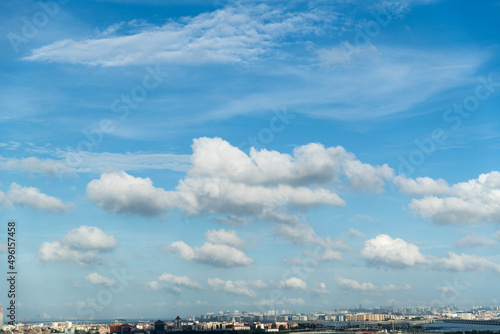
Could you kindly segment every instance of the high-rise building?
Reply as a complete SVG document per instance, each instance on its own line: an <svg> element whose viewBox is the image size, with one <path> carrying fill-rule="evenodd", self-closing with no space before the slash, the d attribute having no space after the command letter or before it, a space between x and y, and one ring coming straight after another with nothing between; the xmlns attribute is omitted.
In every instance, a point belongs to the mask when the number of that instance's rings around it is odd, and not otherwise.
<svg viewBox="0 0 500 334"><path fill-rule="evenodd" d="M175 330L182 330L182 326L181 319L178 315L175 320L174 327Z"/></svg>
<svg viewBox="0 0 500 334"><path fill-rule="evenodd" d="M1 307L1 303L0 306L0 329L4 328L3 327L3 311Z"/></svg>

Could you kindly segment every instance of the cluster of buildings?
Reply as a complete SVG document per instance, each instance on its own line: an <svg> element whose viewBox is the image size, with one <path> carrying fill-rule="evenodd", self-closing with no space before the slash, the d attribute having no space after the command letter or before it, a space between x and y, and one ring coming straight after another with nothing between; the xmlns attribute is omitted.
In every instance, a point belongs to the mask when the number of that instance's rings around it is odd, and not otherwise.
<svg viewBox="0 0 500 334"><path fill-rule="evenodd" d="M281 322L264 323L256 322L248 323L234 320L225 322L212 321L208 322L198 321L183 321L178 317L172 321L165 322L161 320L153 322L123 323L114 323L110 324L98 323L89 323L55 322L48 324L20 324L3 326L0 334L46 334L55 333L78 334L164 334L168 332L187 331L231 330L236 331L259 330L266 332L278 332L281 330L287 330L295 327L299 327L299 323Z"/></svg>
<svg viewBox="0 0 500 334"><path fill-rule="evenodd" d="M88 321L39 323L28 324L18 323L14 325L3 325L0 306L0 334L50 334L55 333L78 334L162 334L179 331L218 331L216 330L275 332L287 330L297 330L318 327L334 322L346 327L367 322L380 322L414 320L421 320L430 322L448 319L475 320L489 320L500 319L500 306L491 306L487 307L477 306L469 310L459 309L453 305L439 308L424 306L419 306L404 308L384 307L364 308L360 304L358 308L347 310L337 310L325 312L297 313L292 310L270 310L263 314L256 312L222 311L215 313L207 313L198 317L188 316L185 320L178 317L170 321L139 321L128 323L124 321L112 323L103 321L98 323L92 323Z"/></svg>
<svg viewBox="0 0 500 334"><path fill-rule="evenodd" d="M384 321L395 320L396 316L395 315L387 314L382 314L364 313L360 313L362 314L358 314L346 315L346 321L351 322L355 322L374 321Z"/></svg>
<svg viewBox="0 0 500 334"><path fill-rule="evenodd" d="M496 319L500 316L500 306L479 307L475 307L471 310L461 309L453 305L440 307L434 306L388 307L376 307L364 308L360 305L353 309L341 309L323 312L297 313L292 310L270 310L263 314L256 312L220 311L217 313L207 313L198 317L192 316L187 317L188 322L198 320L202 322L226 322L232 319L243 322L259 322L263 323L278 322L295 322L299 323L312 322L355 322L378 321L404 320L421 319L436 320L454 318L466 320L473 320L477 319L481 320Z"/></svg>

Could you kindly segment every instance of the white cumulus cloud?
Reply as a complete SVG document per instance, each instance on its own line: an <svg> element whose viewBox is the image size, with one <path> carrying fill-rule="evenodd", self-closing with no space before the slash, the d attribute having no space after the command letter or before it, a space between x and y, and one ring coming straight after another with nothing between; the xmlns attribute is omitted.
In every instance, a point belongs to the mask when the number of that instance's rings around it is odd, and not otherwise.
<svg viewBox="0 0 500 334"><path fill-rule="evenodd" d="M459 247L477 247L482 246L486 247L495 248L499 245L498 244L497 240L494 240L483 236L477 235L471 235L461 239L453 244Z"/></svg>
<svg viewBox="0 0 500 334"><path fill-rule="evenodd" d="M447 197L427 196L421 199L413 199L409 206L413 212L425 218L430 218L435 222L439 224L448 224L471 223L485 222L500 223L500 173L496 171L489 172L491 173L482 174L476 179L471 180L453 185Z"/></svg>
<svg viewBox="0 0 500 334"><path fill-rule="evenodd" d="M380 234L375 238L365 241L364 247L361 251L361 256L375 263L383 264L392 267L402 267L413 266L416 264L427 262L426 258L421 254L417 246L406 242L399 238L394 239L385 234Z"/></svg>
<svg viewBox="0 0 500 334"><path fill-rule="evenodd" d="M244 281L240 281L224 280L217 278L208 278L207 282L210 287L215 291L221 291L226 293L254 298L256 297L256 293L248 286L248 282Z"/></svg>
<svg viewBox="0 0 500 334"><path fill-rule="evenodd" d="M149 281L144 284L144 288L145 290L158 291L160 289L157 281Z"/></svg>
<svg viewBox="0 0 500 334"><path fill-rule="evenodd" d="M309 224L297 222L292 224L279 224L272 229L280 236L286 239L291 240L294 244L299 245L313 245L320 246L326 249L340 249L347 250L348 248L344 241L340 240L334 240L327 237L323 238L318 236L314 230Z"/></svg>
<svg viewBox="0 0 500 334"><path fill-rule="evenodd" d="M101 275L95 272L93 272L84 277L89 282L96 285L100 285L108 287L113 286L115 285L115 281L107 277Z"/></svg>
<svg viewBox="0 0 500 334"><path fill-rule="evenodd" d="M351 228L348 230L349 236L354 237L365 238L365 235L363 233L356 229L352 228Z"/></svg>
<svg viewBox="0 0 500 334"><path fill-rule="evenodd" d="M341 277L336 277L335 279L341 288L346 289L344 290L361 291L372 291L376 289L375 285L373 283L369 282L359 282L353 279L349 279Z"/></svg>
<svg viewBox="0 0 500 334"><path fill-rule="evenodd" d="M180 286L193 289L202 289L202 286L198 283L192 280L186 276L178 276L168 273L164 273L157 279L160 281L168 283L173 285Z"/></svg>
<svg viewBox="0 0 500 334"><path fill-rule="evenodd" d="M356 189L360 189L366 191L382 192L387 180L393 179L394 170L386 164L382 166L373 166L369 164L360 162L362 161L351 159L353 160L345 160L342 166L349 181L351 186Z"/></svg>
<svg viewBox="0 0 500 334"><path fill-rule="evenodd" d="M205 235L207 238L207 242L200 247L191 247L182 241L177 241L170 244L168 248L171 251L178 254L184 260L212 265L222 267L247 266L252 264L253 260L249 257L241 250L235 247L228 245L227 243L235 245L244 245L243 241L238 237L236 231L227 231L222 229L218 231L214 230L210 230Z"/></svg>
<svg viewBox="0 0 500 334"><path fill-rule="evenodd" d="M154 186L152 179L133 176L121 171L103 173L99 179L92 180L87 186L87 197L108 212L129 213L147 216L163 216L169 209L178 208L188 215L198 215L215 213L228 215L228 219L221 218L220 222L236 225L245 224L244 216L251 216L264 220L289 224L298 221L291 211L304 210L324 205L343 207L345 203L328 185L337 182L350 182L355 189L380 191L388 175L392 173L386 166L374 167L356 160L355 156L339 146L326 148L322 144L312 143L294 148L291 154L252 148L248 154L220 138L201 137L193 140L191 160L191 168L184 179L180 180L175 190L167 190Z"/></svg>
<svg viewBox="0 0 500 334"><path fill-rule="evenodd" d="M105 251L109 251L115 248L117 244L114 236L106 234L100 228L89 226L83 226L71 230L62 238L53 242L45 242L40 246L37 255L43 262L58 261L64 261L73 262L83 266L91 266L103 262L103 258L98 254Z"/></svg>
<svg viewBox="0 0 500 334"><path fill-rule="evenodd" d="M91 200L107 211L138 214L146 216L156 216L160 215L167 210L173 207L177 196L172 192L168 192L160 188L154 187L150 178L146 178L134 177L124 172L109 172L101 175L100 179L92 180L87 186L87 196Z"/></svg>
<svg viewBox="0 0 500 334"><path fill-rule="evenodd" d="M393 180L394 184L404 193L412 195L422 196L427 195L444 195L449 193L451 189L446 181L442 179L435 180L429 177L419 177L415 179L408 178L402 175L397 175Z"/></svg>
<svg viewBox="0 0 500 334"><path fill-rule="evenodd" d="M287 279L279 282L278 286L281 288L291 289L298 290L306 290L307 288L307 284L303 279L296 277L291 277Z"/></svg>
<svg viewBox="0 0 500 334"><path fill-rule="evenodd" d="M58 212L68 212L68 206L65 204L58 198L44 194L38 188L30 187L24 187L14 182L11 185L7 194L7 197L10 203L18 205L27 207L38 210L42 210Z"/></svg>
<svg viewBox="0 0 500 334"><path fill-rule="evenodd" d="M384 234L380 234L375 238L365 241L365 245L361 252L361 256L374 263L391 267L398 268L411 267L416 265L420 265L437 270L472 272L478 272L489 271L500 272L500 264L497 264L483 257L467 254L457 254L448 250L446 257L441 258L434 256L421 254L417 246L407 242L399 238L394 239L389 236Z"/></svg>
<svg viewBox="0 0 500 334"><path fill-rule="evenodd" d="M323 282L320 283L316 284L316 285L313 290L316 294L321 294L319 295L328 294L329 292L328 290L325 283Z"/></svg>
<svg viewBox="0 0 500 334"><path fill-rule="evenodd" d="M457 254L453 252L449 251L446 258L432 258L432 266L437 269L454 271L469 272L467 271L481 272L490 270L495 272L500 273L500 265L492 262L484 258L475 255L463 254Z"/></svg>
<svg viewBox="0 0 500 334"><path fill-rule="evenodd" d="M69 245L73 248L78 249L90 249L103 250L115 248L117 246L117 242L114 236L106 234L100 229L96 227L83 225L78 228L73 229L68 232L61 240L62 243Z"/></svg>
<svg viewBox="0 0 500 334"><path fill-rule="evenodd" d="M37 255L41 260L45 262L58 261L64 261L73 262L83 266L91 266L96 264L102 262L101 258L93 251L89 250L88 251L84 251L73 249L68 245L60 243L58 240L53 242L44 242L40 247L38 251Z"/></svg>
<svg viewBox="0 0 500 334"><path fill-rule="evenodd" d="M209 230L205 232L205 238L207 243L216 244L227 245L232 247L241 248L245 246L245 241L240 238L235 230L229 230L222 229L218 230Z"/></svg>

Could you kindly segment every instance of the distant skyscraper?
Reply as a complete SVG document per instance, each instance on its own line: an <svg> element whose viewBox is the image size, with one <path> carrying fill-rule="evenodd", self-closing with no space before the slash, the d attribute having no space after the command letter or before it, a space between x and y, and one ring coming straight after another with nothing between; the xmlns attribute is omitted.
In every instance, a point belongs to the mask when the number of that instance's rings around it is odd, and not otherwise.
<svg viewBox="0 0 500 334"><path fill-rule="evenodd" d="M182 326L181 319L178 315L175 320L174 327L175 330L182 330Z"/></svg>
<svg viewBox="0 0 500 334"><path fill-rule="evenodd" d="M1 303L0 305L0 330L3 326L3 311L1 307Z"/></svg>

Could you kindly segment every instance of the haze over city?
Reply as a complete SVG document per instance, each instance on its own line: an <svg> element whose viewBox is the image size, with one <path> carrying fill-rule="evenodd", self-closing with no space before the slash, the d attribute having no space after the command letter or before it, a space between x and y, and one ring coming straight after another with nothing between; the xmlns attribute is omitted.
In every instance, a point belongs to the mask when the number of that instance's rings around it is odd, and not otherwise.
<svg viewBox="0 0 500 334"><path fill-rule="evenodd" d="M358 308L456 307L465 310L499 305L500 235L499 108L500 104L499 27L500 2L427 0L347 1L310 0L306 1L134 0L42 1L25 0L0 3L1 60L0 119L2 126L0 141L0 207L4 223L0 247L5 275L9 272L8 222L15 223L15 275L16 298L6 297L12 283L2 279L0 301L4 310L15 299L17 319L62 319L169 318L230 310L265 313L271 310L294 310L297 314Z"/></svg>

